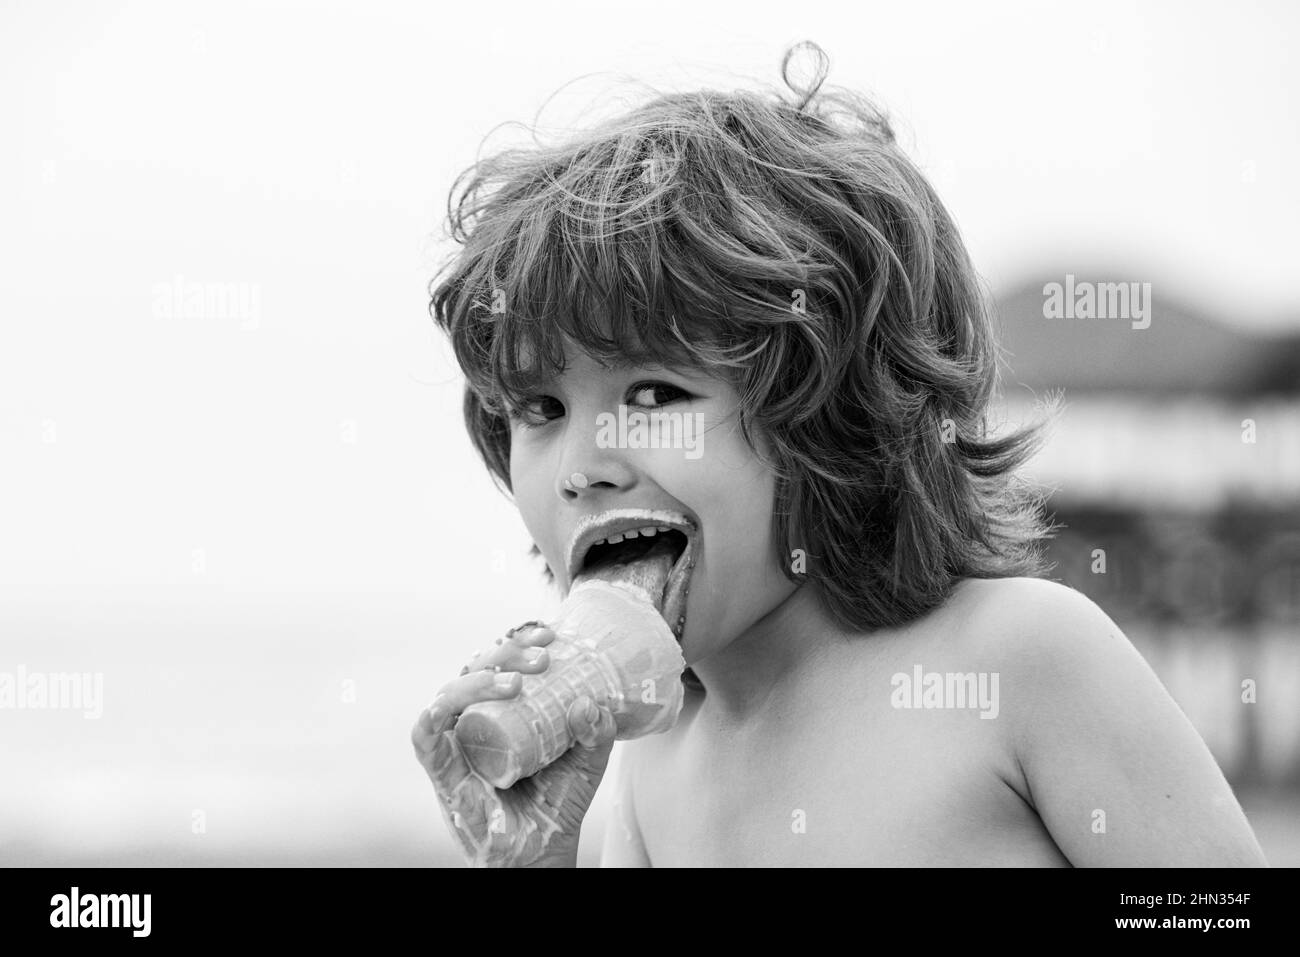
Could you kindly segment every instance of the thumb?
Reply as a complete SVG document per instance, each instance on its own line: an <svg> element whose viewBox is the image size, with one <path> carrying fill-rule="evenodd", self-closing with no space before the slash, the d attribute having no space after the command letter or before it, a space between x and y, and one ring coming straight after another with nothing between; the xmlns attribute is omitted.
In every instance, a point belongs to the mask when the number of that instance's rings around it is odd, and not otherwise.
<svg viewBox="0 0 1300 957"><path fill-rule="evenodd" d="M576 836L604 775L610 758L617 729L615 720L611 712L595 705L588 696L583 696L573 703L566 717L569 728L577 742L553 762L515 787L527 786L541 796L553 814L557 808L560 822L566 833Z"/></svg>
<svg viewBox="0 0 1300 957"><path fill-rule="evenodd" d="M568 713L568 724L577 742L566 756L577 767L597 775L603 775L609 760L617 731L615 719L609 710L598 706L593 699L584 695L575 700Z"/></svg>

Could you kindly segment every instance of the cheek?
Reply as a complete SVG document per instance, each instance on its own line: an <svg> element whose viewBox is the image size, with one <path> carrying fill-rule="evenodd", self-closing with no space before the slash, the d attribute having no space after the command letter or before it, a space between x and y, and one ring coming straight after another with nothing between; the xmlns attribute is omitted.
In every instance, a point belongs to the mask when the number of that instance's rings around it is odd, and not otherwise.
<svg viewBox="0 0 1300 957"><path fill-rule="evenodd" d="M526 528L535 543L541 546L547 539L545 533L549 490L544 472L533 453L523 444L515 442L510 459L510 475L514 501ZM546 560L551 563L555 560L555 556L545 555Z"/></svg>
<svg viewBox="0 0 1300 957"><path fill-rule="evenodd" d="M747 458L741 467L719 467L710 485L708 506L701 516L706 526L706 533L718 546L715 566L728 577L738 576L733 580L754 582L779 574L774 557L771 525L776 485L775 475L763 462L752 455L746 447Z"/></svg>
<svg viewBox="0 0 1300 957"><path fill-rule="evenodd" d="M545 474L546 445L538 439L519 427L513 427L512 432L509 459L509 471L516 498L525 496L535 498L543 491L546 483Z"/></svg>
<svg viewBox="0 0 1300 957"><path fill-rule="evenodd" d="M774 573L773 543L771 529L774 483L762 476L742 491L738 489L731 501L733 510L729 523L734 532L733 539L739 544L734 554L728 556L729 561L746 580L764 579Z"/></svg>

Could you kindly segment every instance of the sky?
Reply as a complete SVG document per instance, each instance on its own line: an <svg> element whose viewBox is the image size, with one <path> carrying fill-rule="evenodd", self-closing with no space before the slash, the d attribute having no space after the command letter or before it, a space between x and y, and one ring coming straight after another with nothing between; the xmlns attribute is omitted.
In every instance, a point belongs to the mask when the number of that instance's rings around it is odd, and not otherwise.
<svg viewBox="0 0 1300 957"><path fill-rule="evenodd" d="M1172 284L1245 328L1295 327L1300 311L1295 284L1300 67L1294 55L1300 7L1289 3L848 4L725 3L518 5L488 18L481 6L422 3L5 3L0 9L0 259L0 625L11 656L74 669L93 657L141 696L126 664L165 646L179 687L225 641L245 650L205 701L231 701L280 716L295 714L293 693L270 706L259 681L291 688L305 661L328 697L349 672L303 642L323 630L348 647L401 649L399 676L369 665L370 728L410 714L477 648L553 603L527 559L522 523L473 456L459 416L460 376L427 315L427 282L449 251L441 224L451 180L509 120L562 130L649 83L660 88L778 84L782 51L803 38L820 42L831 58L830 82L867 91L891 111L906 149L930 173L963 230L978 268L996 289L1038 269L1112 262L1138 280ZM140 706L97 746L109 749L161 718ZM30 771L50 775L64 800L82 786L32 746ZM231 296L231 308L186 309L192 285Z"/></svg>

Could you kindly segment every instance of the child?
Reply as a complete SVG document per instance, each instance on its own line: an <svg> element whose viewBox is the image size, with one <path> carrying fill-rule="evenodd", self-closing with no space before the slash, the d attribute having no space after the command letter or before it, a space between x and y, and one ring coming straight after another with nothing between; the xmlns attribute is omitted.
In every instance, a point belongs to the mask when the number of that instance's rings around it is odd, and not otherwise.
<svg viewBox="0 0 1300 957"><path fill-rule="evenodd" d="M432 291L432 309L468 378L464 409L470 436L494 477L511 493L552 581L566 594L583 559L570 554L578 522L615 510L650 536L664 515L692 530L694 562L673 625L688 665L686 702L672 731L621 743L615 807L601 856L603 865L1263 865L1263 855L1232 792L1201 739L1117 626L1085 596L1040 578L1041 508L1013 479L1039 433L987 434L984 416L995 385L995 341L976 275L950 216L876 110L852 92L820 93L827 63L815 45L816 78L792 103L747 92L665 95L569 144L501 154L476 164L450 212L453 235L465 247ZM545 671L551 630L528 622L484 653L440 691L411 733L449 826L474 865L574 866L581 823L607 766L615 732L610 714L583 698L568 713L578 745L535 775L499 791L469 771L451 730L468 704L517 695L521 674ZM695 428L696 444L603 441L596 423L630 411L672 413Z"/></svg>

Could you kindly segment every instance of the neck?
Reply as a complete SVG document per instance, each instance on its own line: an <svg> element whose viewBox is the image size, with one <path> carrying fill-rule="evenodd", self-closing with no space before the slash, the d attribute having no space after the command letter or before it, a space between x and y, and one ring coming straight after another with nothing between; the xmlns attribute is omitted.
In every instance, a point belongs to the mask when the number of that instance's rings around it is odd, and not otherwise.
<svg viewBox="0 0 1300 957"><path fill-rule="evenodd" d="M779 605L721 650L690 666L706 692L704 707L722 719L741 721L762 712L776 694L799 683L802 678L811 674L835 647L848 640L851 634L835 623L823 609L814 585L806 584L795 590Z"/></svg>

